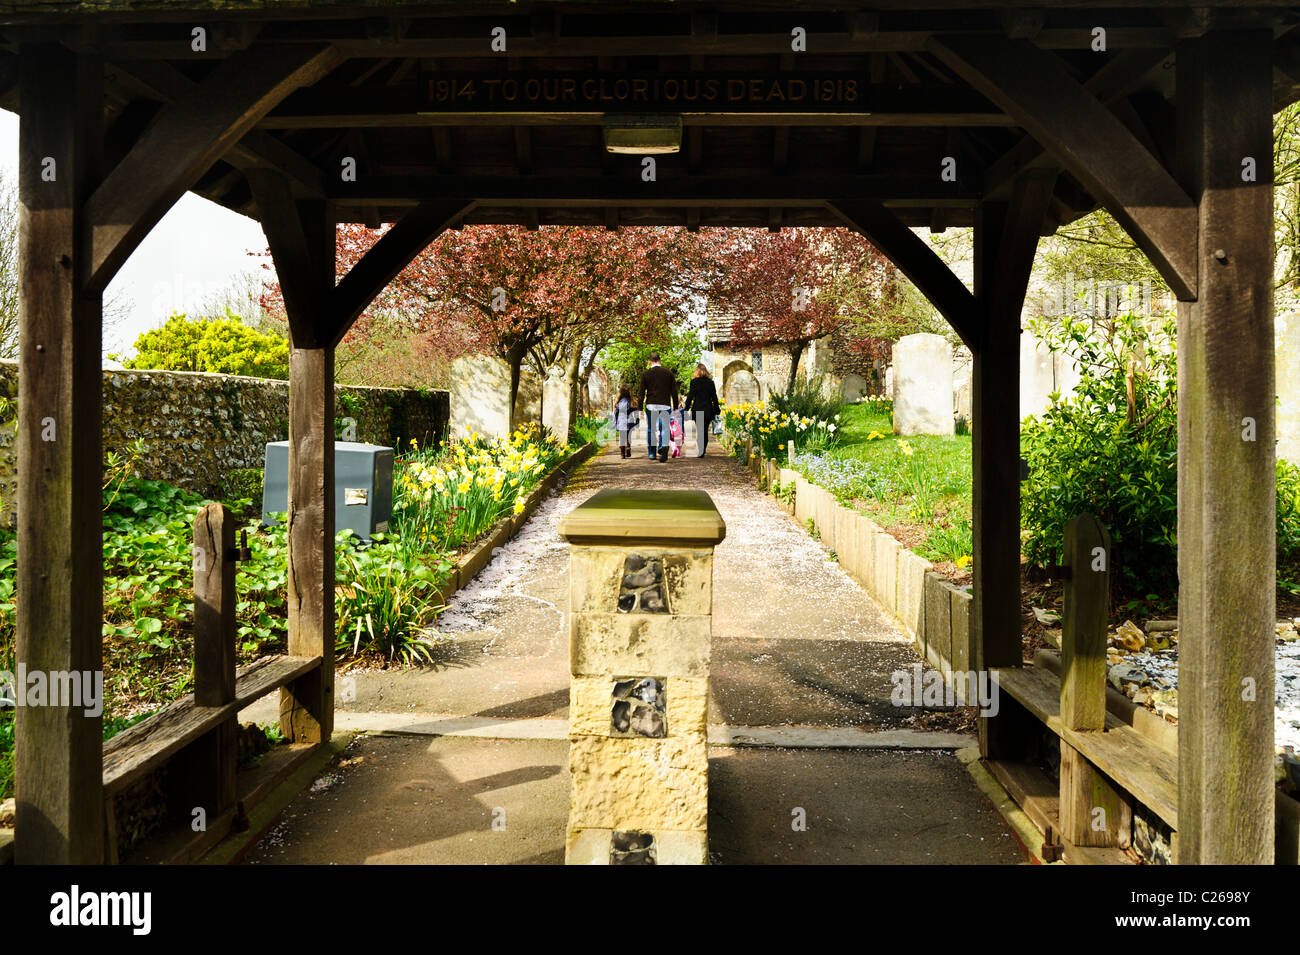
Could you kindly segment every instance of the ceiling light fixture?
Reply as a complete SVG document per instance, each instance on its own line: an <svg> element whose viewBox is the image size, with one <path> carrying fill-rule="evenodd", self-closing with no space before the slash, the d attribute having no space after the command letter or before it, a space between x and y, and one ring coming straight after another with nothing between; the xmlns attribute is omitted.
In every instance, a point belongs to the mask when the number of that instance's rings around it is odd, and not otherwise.
<svg viewBox="0 0 1300 955"><path fill-rule="evenodd" d="M609 153L641 155L680 153L683 123L680 115L605 115L603 122L603 136L605 148Z"/></svg>

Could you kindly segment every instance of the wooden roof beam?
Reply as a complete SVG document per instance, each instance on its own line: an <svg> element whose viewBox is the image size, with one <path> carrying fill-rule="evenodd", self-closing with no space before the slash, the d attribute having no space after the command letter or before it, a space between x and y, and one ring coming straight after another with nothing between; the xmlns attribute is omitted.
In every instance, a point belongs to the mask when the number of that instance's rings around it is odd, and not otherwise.
<svg viewBox="0 0 1300 955"><path fill-rule="evenodd" d="M1109 103L1130 92L1143 77L1168 57L1170 53L1168 49L1152 50L1122 50L1110 59L1082 85L1103 103ZM1045 154L1043 146L1031 136L1025 136L990 167L986 176L989 199L1009 199L1013 181L1026 170L1038 166L1050 166L1052 161Z"/></svg>
<svg viewBox="0 0 1300 955"><path fill-rule="evenodd" d="M244 171L258 208L258 217L268 242L290 322L293 343L299 347L319 347L323 336L319 330L302 326L303 321L319 321L325 312L326 281L322 275L321 264L312 250L312 242L286 177L274 170L263 168L251 168Z"/></svg>
<svg viewBox="0 0 1300 955"><path fill-rule="evenodd" d="M1198 264L1198 218L1195 204L1173 177L1106 106L1072 77L1059 58L1026 40L952 37L932 40L930 48L950 69L1019 120L1020 124L1103 203L1142 248L1180 300L1196 300Z"/></svg>
<svg viewBox="0 0 1300 955"><path fill-rule="evenodd" d="M974 175L959 183L941 183L937 176L898 176L880 175L811 177L756 175L665 177L662 166L660 180L650 183L626 176L571 175L566 177L546 176L365 176L359 182L335 185L329 199L345 206L414 203L425 199L446 198L492 204L507 202L519 206L552 206L557 204L603 206L611 203L641 206L667 206L700 203L716 206L744 204L763 206L815 206L834 199L864 199L909 205L971 207L980 199L979 183Z"/></svg>
<svg viewBox="0 0 1300 955"><path fill-rule="evenodd" d="M358 317L380 292L418 256L441 233L459 222L473 207L472 203L436 200L423 203L409 212L388 230L362 257L334 288L325 313L328 317L332 345L337 345Z"/></svg>
<svg viewBox="0 0 1300 955"><path fill-rule="evenodd" d="M256 122L294 88L314 82L340 62L338 54L329 48L255 49L233 55L199 84L164 109L128 153L105 178L85 205L92 243L89 288L102 289L157 222L198 178L250 131Z"/></svg>
<svg viewBox="0 0 1300 955"><path fill-rule="evenodd" d="M965 286L929 246L880 203L865 201L839 201L830 206L849 227L861 233L905 275L922 292L969 347L977 347L982 325L982 306Z"/></svg>
<svg viewBox="0 0 1300 955"><path fill-rule="evenodd" d="M583 31L579 28L561 34L558 23L541 33L510 30L509 54L524 57L639 56L651 52L666 56L715 55L756 56L790 52L789 29L768 32L720 33L716 14L695 13L688 32L645 35ZM263 42L335 45L350 59L380 56L457 59L488 55L487 27L466 27L462 21L444 19L385 36L375 36L354 21L329 22L300 20L284 25L268 24L263 30ZM923 50L930 37L960 30L976 36L1004 35L997 19L972 20L968 11L955 11L946 19L920 12L909 22L865 12L840 14L840 29L820 29L810 23L818 54L849 55L873 52L913 53ZM106 27L99 48L106 58L150 59L219 58L231 52L212 43L204 54L190 52L188 31L177 31L176 37L160 38L122 27ZM1087 49L1092 40L1092 26L1079 23L1036 23L1029 11L1011 24L1019 34L1032 35L1041 48L1069 50ZM1178 30L1155 19L1145 23L1108 25L1107 42L1114 49L1164 48L1176 41ZM14 36L26 28L13 28Z"/></svg>
<svg viewBox="0 0 1300 955"><path fill-rule="evenodd" d="M324 174L318 166L278 138L253 129L233 146L226 158L228 162L240 168L252 166L270 166L289 176L299 196L319 198L324 196ZM138 61L110 65L109 74L119 87L166 104L173 104L182 97L193 94L197 84L169 65L161 62Z"/></svg>

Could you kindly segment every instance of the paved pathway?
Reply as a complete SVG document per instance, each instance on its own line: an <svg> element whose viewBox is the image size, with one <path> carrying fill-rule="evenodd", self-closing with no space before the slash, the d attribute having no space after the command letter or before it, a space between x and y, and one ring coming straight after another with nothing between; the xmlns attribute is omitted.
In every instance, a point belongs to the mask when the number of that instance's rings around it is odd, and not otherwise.
<svg viewBox="0 0 1300 955"><path fill-rule="evenodd" d="M559 519L601 487L702 488L709 492L727 524L727 538L716 550L711 688L711 848L720 862L1017 862L1015 842L949 752L974 741L953 731L969 730L954 714L923 714L891 706L889 674L917 662L909 640L796 522L756 488L752 477L713 447L708 456L651 463L642 452L624 461L612 446L579 469L468 587L457 593L437 624L445 643L438 667L421 672L385 671L340 675L355 682L355 700L339 706L338 727L412 734L403 738L367 736L354 743L355 757L291 808L287 820L249 858L258 862L560 862L567 795L567 546L556 533ZM809 831L796 833L788 824L795 807L806 810ZM250 708L241 718L273 718Z"/></svg>

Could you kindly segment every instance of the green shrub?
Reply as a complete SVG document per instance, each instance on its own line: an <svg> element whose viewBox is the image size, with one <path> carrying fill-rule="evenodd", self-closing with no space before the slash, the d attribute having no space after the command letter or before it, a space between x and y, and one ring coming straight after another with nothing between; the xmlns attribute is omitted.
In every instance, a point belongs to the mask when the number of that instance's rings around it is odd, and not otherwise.
<svg viewBox="0 0 1300 955"><path fill-rule="evenodd" d="M225 503L235 511L242 511L244 502L250 502L260 510L263 495L264 471L259 468L240 468L229 471L225 483Z"/></svg>
<svg viewBox="0 0 1300 955"><path fill-rule="evenodd" d="M951 526L938 525L930 532L923 543L915 549L919 555L931 560L958 562L964 557L969 558L973 550L973 536L972 521L967 518L960 518Z"/></svg>
<svg viewBox="0 0 1300 955"><path fill-rule="evenodd" d="M600 446L612 439L612 432L609 427L608 419L590 415L578 416L573 424L574 446L580 447L588 443L595 443Z"/></svg>
<svg viewBox="0 0 1300 955"><path fill-rule="evenodd" d="M1096 340L1088 324L1066 319L1058 329L1035 328L1052 349L1069 355L1080 363L1082 376L1073 396L1061 401L1057 395L1041 419L1029 419L1022 428L1022 453L1029 462L1030 476L1022 485L1022 518L1027 535L1023 553L1032 564L1060 563L1063 527L1082 510L1095 514L1111 533L1114 550L1112 567L1119 572L1120 595L1174 594L1177 589L1177 370L1173 320L1150 330L1135 316L1124 316L1106 340ZM1284 461L1276 462L1276 556L1279 567L1300 562L1300 468ZM1133 377L1131 409L1126 378Z"/></svg>
<svg viewBox="0 0 1300 955"><path fill-rule="evenodd" d="M336 614L336 649L339 655L359 655L367 649L405 665L425 663L432 659L432 645L421 639L423 628L442 607L436 588L436 571L425 563L421 550L390 541L388 546L357 548L342 547L338 554Z"/></svg>
<svg viewBox="0 0 1300 955"><path fill-rule="evenodd" d="M1061 563L1064 526L1082 511L1094 514L1111 534L1118 593L1172 593L1176 588L1177 468L1177 370L1172 319L1152 330L1134 315L1117 319L1112 334L1102 339L1088 323L1066 318L1060 326L1035 329L1052 350L1064 352L1077 362L1082 373L1074 394L1065 400L1056 395L1041 418L1029 418L1021 428L1022 452L1029 465L1029 479L1022 484L1022 519L1027 534L1023 553L1032 564Z"/></svg>
<svg viewBox="0 0 1300 955"><path fill-rule="evenodd" d="M289 344L286 339L251 328L238 316L227 310L223 317L211 319L189 319L183 314L172 314L160 328L142 333L135 342L136 356L123 362L126 368L206 372L278 379L288 379Z"/></svg>
<svg viewBox="0 0 1300 955"><path fill-rule="evenodd" d="M1277 562L1280 567L1294 564L1300 560L1300 468L1284 460L1278 460L1276 465L1277 527Z"/></svg>

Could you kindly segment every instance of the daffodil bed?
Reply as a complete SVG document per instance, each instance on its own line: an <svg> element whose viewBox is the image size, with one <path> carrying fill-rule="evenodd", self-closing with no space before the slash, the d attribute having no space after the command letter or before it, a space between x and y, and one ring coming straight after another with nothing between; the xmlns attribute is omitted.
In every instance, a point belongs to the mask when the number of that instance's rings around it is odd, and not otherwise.
<svg viewBox="0 0 1300 955"><path fill-rule="evenodd" d="M829 417L812 417L783 412L760 402L728 404L723 410L725 432L735 441L751 440L756 447L761 448L765 458L785 458L788 441L794 441L797 450L825 450L835 445L839 438L839 413Z"/></svg>
<svg viewBox="0 0 1300 955"><path fill-rule="evenodd" d="M456 550L475 539L507 512L520 513L527 494L570 450L549 433L534 425L515 431L509 438L489 438L475 433L441 451L415 450L398 463L394 491L393 524L395 534L429 542L442 550Z"/></svg>

